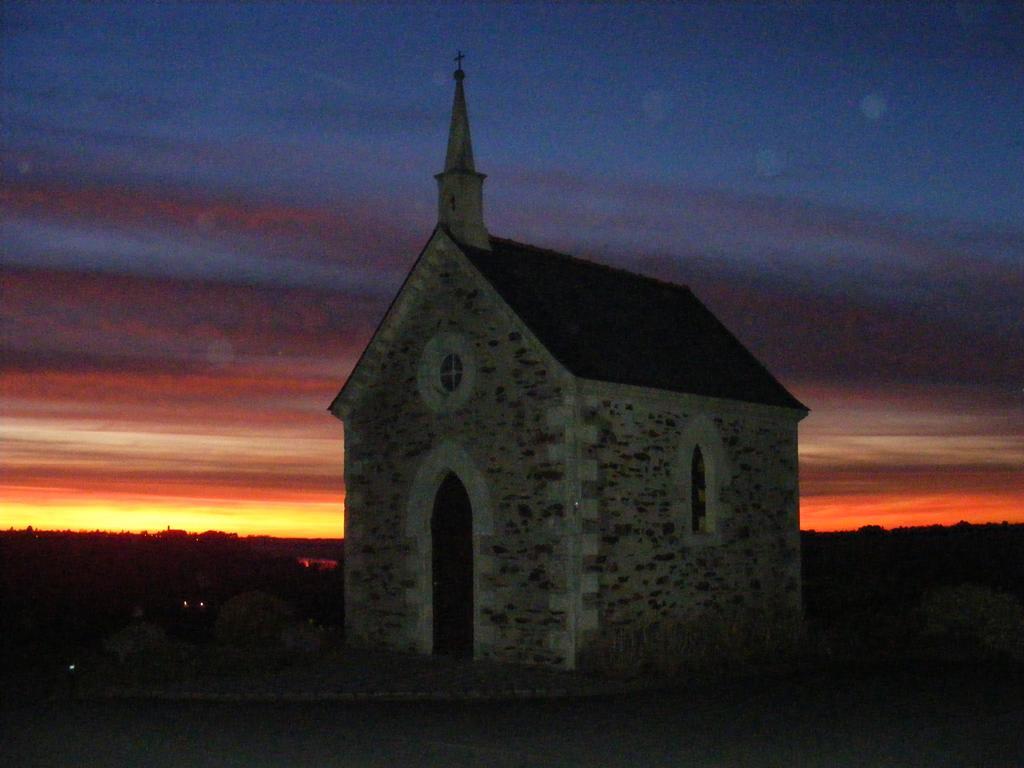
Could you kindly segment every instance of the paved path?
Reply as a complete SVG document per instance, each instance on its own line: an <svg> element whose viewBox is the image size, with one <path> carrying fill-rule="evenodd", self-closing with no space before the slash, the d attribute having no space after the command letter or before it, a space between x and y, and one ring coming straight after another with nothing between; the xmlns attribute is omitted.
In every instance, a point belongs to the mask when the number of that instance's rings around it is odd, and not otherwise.
<svg viewBox="0 0 1024 768"><path fill-rule="evenodd" d="M311 768L342 766L485 766L499 768L526 766L631 766L856 768L889 766L1019 768L1024 764L1024 680L1020 674L948 669L942 673L815 673L796 678L614 696L523 701L249 703L141 701L55 701L3 712L2 764L22 767L106 766L225 766Z"/></svg>

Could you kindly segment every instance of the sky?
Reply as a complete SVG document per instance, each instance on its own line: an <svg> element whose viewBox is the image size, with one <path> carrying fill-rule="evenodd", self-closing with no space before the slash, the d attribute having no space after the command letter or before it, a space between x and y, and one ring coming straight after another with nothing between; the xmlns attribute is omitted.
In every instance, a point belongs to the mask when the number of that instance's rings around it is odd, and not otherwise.
<svg viewBox="0 0 1024 768"><path fill-rule="evenodd" d="M820 530L1024 519L1024 4L1010 3L743 3L623 4L30 3L8 0L0 6L0 341L0 526L113 530L214 529L250 534L336 537L343 534L343 427L326 411L432 230L453 90L453 55L462 49L476 164L485 174L485 218L491 233L687 284L812 412L800 426L801 526Z"/></svg>

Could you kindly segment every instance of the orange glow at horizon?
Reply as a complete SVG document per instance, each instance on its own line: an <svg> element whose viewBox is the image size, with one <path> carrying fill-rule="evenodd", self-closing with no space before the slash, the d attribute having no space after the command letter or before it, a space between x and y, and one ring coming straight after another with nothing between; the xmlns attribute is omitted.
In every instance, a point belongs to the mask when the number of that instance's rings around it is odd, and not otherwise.
<svg viewBox="0 0 1024 768"><path fill-rule="evenodd" d="M890 494L838 496L803 496L800 502L801 529L823 531L853 530L866 525L878 525L887 529L906 527L938 525L952 525L964 521L976 524L1008 522L1013 523L1024 523L1024 496L997 493L975 494L934 493L930 494Z"/></svg>
<svg viewBox="0 0 1024 768"><path fill-rule="evenodd" d="M329 399L324 393L303 400L289 391L265 400L263 409L254 413L232 393L224 406L170 400L143 405L118 382L109 402L91 403L83 412L66 391L33 397L25 382L16 376L18 396L5 398L7 416L0 425L4 446L5 475L0 486L0 528L21 528L155 532L169 528L193 531L218 530L246 535L327 538L344 537L343 438L338 423L316 407ZM920 525L1024 521L1024 441L1002 414L907 402L858 401L849 391L824 392L809 421L800 426L801 528L823 531L848 530L875 523L886 528ZM92 376L69 377L92 382Z"/></svg>
<svg viewBox="0 0 1024 768"><path fill-rule="evenodd" d="M292 492L263 489L243 495L230 488L182 488L180 493L139 493L93 489L86 491L57 487L0 486L0 496L3 500L0 527L21 529L29 526L50 530L156 532L169 528L197 532L217 530L245 535L263 535L303 538L344 538L344 494L332 491ZM1024 524L1024 496L998 492L969 494L951 493L907 493L802 496L800 503L801 529L823 531L853 530L871 524L888 528L955 524L963 520L975 524L1007 522Z"/></svg>
<svg viewBox="0 0 1024 768"><path fill-rule="evenodd" d="M4 473L0 480L0 527L123 531L219 530L247 535L338 538L344 535L343 428L325 409L354 360L355 342L338 343L326 322L273 354L239 336L230 359L207 360L208 342L199 343L183 309L176 324L158 324L153 346L196 349L173 365L105 368L107 346L98 347L97 368L71 361L66 368L11 367L0 379L0 432ZM886 527L1024 520L1024 445L1017 402L981 398L969 388L902 389L797 382L793 388L811 408L811 416L800 425L801 524L804 529L841 530L876 524ZM66 345L74 349L90 339L75 323L50 328L52 291L24 291L35 302L22 314L43 324L32 331L33 338L73 332ZM113 281L124 290L102 305L125 311L125 303L148 301L153 284L123 279ZM61 294L68 317L93 314L92 304L81 310L76 277ZM244 316L263 317L277 311L256 293ZM191 287L187 296L214 303L227 299L214 289ZM290 319L298 309L318 306L313 296L299 295L283 309ZM95 329L96 344L114 344L112 316ZM194 302L168 299L158 308L161 315ZM94 278L96 301L104 297L105 278ZM132 339L149 339L148 332L134 329ZM269 340L260 326L253 336Z"/></svg>
<svg viewBox="0 0 1024 768"><path fill-rule="evenodd" d="M261 499L233 497L216 490L207 495L162 495L122 492L83 494L69 488L0 486L3 513L0 522L1 527L25 528L30 525L37 529L58 530L130 532L158 532L168 528L193 532L215 530L244 535L263 535L298 538L344 538L344 495L335 492L309 493L286 493L264 492Z"/></svg>

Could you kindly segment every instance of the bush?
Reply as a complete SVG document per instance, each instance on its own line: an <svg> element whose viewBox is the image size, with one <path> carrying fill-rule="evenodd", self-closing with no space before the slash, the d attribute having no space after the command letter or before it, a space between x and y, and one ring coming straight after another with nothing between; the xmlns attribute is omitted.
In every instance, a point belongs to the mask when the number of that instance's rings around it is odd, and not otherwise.
<svg viewBox="0 0 1024 768"><path fill-rule="evenodd" d="M282 632L290 623L292 612L287 603L278 597L259 591L253 591L237 595L224 603L219 612L214 628L214 635L218 642L238 647L259 648L278 647L282 641Z"/></svg>
<svg viewBox="0 0 1024 768"><path fill-rule="evenodd" d="M920 634L920 620L913 610L902 606L875 602L865 605L849 606L844 614L832 617L828 621L810 622L810 633L815 641L811 650L819 655L833 660L860 665L887 662L904 658L915 643Z"/></svg>
<svg viewBox="0 0 1024 768"><path fill-rule="evenodd" d="M311 621L290 624L281 632L281 640L286 650L306 654L317 653L323 645L324 633L322 629Z"/></svg>
<svg viewBox="0 0 1024 768"><path fill-rule="evenodd" d="M165 650L168 644L165 631L159 626L144 621L135 621L104 640L103 645L104 650L117 656L118 660L123 663L130 658L146 653Z"/></svg>
<svg viewBox="0 0 1024 768"><path fill-rule="evenodd" d="M974 584L962 584L957 586L936 588L926 593L919 606L923 635L959 652L979 652L984 655L1008 657L1024 661L1024 607L1015 596Z"/></svg>

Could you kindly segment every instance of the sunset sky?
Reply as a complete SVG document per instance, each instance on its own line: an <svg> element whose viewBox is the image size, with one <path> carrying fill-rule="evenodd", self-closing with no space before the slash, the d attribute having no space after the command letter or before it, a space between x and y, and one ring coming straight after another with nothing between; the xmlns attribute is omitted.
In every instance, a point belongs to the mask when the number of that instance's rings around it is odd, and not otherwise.
<svg viewBox="0 0 1024 768"><path fill-rule="evenodd" d="M805 529L1024 520L1024 5L1018 2L575 5L369 5L302 3L28 3L6 0L0 8L0 225L2 364L0 383L0 526L129 530L176 528L303 536L342 535L342 427L326 410L432 229L452 93L452 56L462 48L477 167L486 174L485 215L491 232L689 285L813 413L801 424L801 514Z"/></svg>

